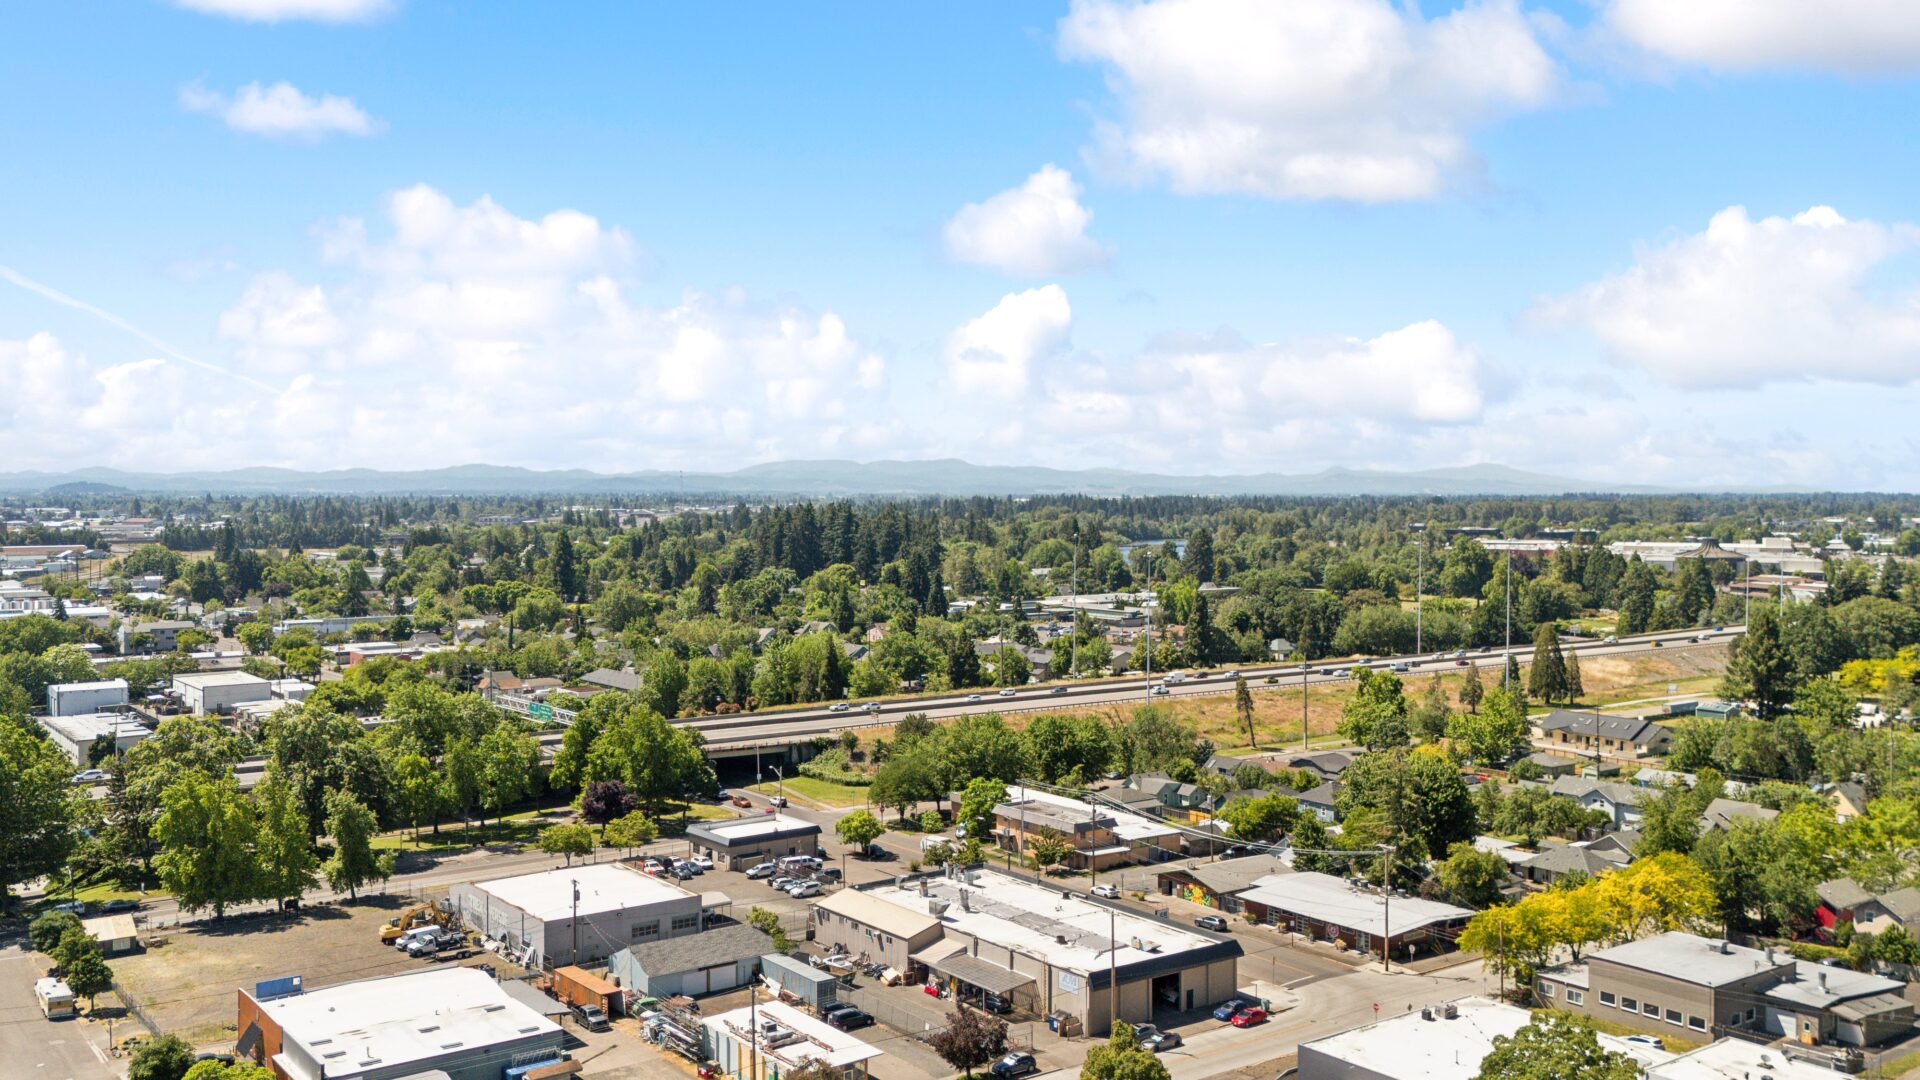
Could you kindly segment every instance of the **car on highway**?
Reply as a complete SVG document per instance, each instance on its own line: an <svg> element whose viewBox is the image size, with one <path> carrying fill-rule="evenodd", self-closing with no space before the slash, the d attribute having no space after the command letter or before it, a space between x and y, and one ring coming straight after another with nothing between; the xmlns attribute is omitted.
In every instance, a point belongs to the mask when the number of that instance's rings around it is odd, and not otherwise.
<svg viewBox="0 0 1920 1080"><path fill-rule="evenodd" d="M1063 685L1058 685L1053 687L1049 691L1050 694L1063 694L1067 692L1067 688Z"/></svg>
<svg viewBox="0 0 1920 1080"><path fill-rule="evenodd" d="M881 711L881 705L876 702L868 702L863 707L863 711L869 713L877 713Z"/></svg>
<svg viewBox="0 0 1920 1080"><path fill-rule="evenodd" d="M1471 666L1471 661L1463 658L1454 660L1454 666Z"/></svg>
<svg viewBox="0 0 1920 1080"><path fill-rule="evenodd" d="M1090 891L1090 895L1110 899L1118 899L1120 894L1118 888L1111 884L1097 884Z"/></svg>
<svg viewBox="0 0 1920 1080"><path fill-rule="evenodd" d="M1012 687L999 689L997 696L1005 698L1015 696L1016 692Z"/></svg>
<svg viewBox="0 0 1920 1080"><path fill-rule="evenodd" d="M991 1071L995 1077L1007 1080L1033 1074L1040 1071L1037 1061L1032 1053L1016 1051L1007 1054L993 1064Z"/></svg>
<svg viewBox="0 0 1920 1080"><path fill-rule="evenodd" d="M1651 642L1651 647L1656 648L1664 648L1664 642L1656 639Z"/></svg>
<svg viewBox="0 0 1920 1080"><path fill-rule="evenodd" d="M976 703L983 700L982 695L976 693L967 695L965 701L969 703Z"/></svg>
<svg viewBox="0 0 1920 1080"><path fill-rule="evenodd" d="M752 880L756 880L774 876L778 870L777 864L771 861L766 861L754 865L745 871L746 877Z"/></svg>
<svg viewBox="0 0 1920 1080"><path fill-rule="evenodd" d="M1609 634L1602 638L1601 643L1605 645L1610 645L1617 644L1619 640L1617 636L1612 634Z"/></svg>
<svg viewBox="0 0 1920 1080"><path fill-rule="evenodd" d="M849 703L843 701L831 704L828 711L836 713L845 712L851 709Z"/></svg>
<svg viewBox="0 0 1920 1080"><path fill-rule="evenodd" d="M1396 674L1405 674L1411 672L1411 664L1407 663L1396 663L1391 666L1391 671Z"/></svg>
<svg viewBox="0 0 1920 1080"><path fill-rule="evenodd" d="M786 808L788 805L788 801L785 796L776 794L775 796L771 797L769 801L772 808Z"/></svg>
<svg viewBox="0 0 1920 1080"><path fill-rule="evenodd" d="M1247 999L1235 997L1227 1000L1216 1006L1212 1013L1213 1018L1222 1022L1229 1021L1234 1014L1251 1003Z"/></svg>
<svg viewBox="0 0 1920 1080"><path fill-rule="evenodd" d="M1279 682L1279 676L1271 674L1266 676L1264 681L1269 684L1273 684Z"/></svg>
<svg viewBox="0 0 1920 1080"><path fill-rule="evenodd" d="M71 782L75 784L92 784L104 782L109 778L109 773L105 770L94 768L90 768L74 774Z"/></svg>
<svg viewBox="0 0 1920 1080"><path fill-rule="evenodd" d="M1194 924L1200 928L1219 933L1225 933L1230 932L1229 924L1223 916L1211 914L1204 914L1194 918Z"/></svg>
<svg viewBox="0 0 1920 1080"><path fill-rule="evenodd" d="M1169 695L1170 691L1164 684L1155 684L1150 692L1154 695L1159 696Z"/></svg>
<svg viewBox="0 0 1920 1080"><path fill-rule="evenodd" d="M1233 1014L1229 1021L1232 1026L1239 1028L1243 1028L1255 1026L1265 1022L1268 1016L1267 1011L1259 1006L1248 1005Z"/></svg>

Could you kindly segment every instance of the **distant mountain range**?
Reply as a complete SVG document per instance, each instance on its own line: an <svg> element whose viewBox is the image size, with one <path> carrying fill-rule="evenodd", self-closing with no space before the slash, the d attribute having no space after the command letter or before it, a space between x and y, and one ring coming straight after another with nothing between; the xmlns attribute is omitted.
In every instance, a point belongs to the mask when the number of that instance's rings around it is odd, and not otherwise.
<svg viewBox="0 0 1920 1080"><path fill-rule="evenodd" d="M345 470L307 471L265 467L182 473L135 473L106 468L85 468L64 472L0 472L0 494L100 495L113 493L534 495L539 494L774 497L1039 495L1069 493L1096 495L1334 496L1479 495L1538 496L1577 493L1660 493L1681 490L1642 485L1604 484L1527 472L1495 464L1403 472L1336 468L1307 474L1173 475L1110 469L1067 470L1032 466L986 466L951 459L865 462L821 460L766 463L728 472L645 471L612 475L577 469L545 471L503 466L469 465L418 471Z"/></svg>

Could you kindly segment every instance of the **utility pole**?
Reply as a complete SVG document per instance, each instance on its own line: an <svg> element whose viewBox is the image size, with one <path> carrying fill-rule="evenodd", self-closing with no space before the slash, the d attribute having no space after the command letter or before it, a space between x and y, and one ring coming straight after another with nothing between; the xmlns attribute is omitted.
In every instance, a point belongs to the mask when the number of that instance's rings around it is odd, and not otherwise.
<svg viewBox="0 0 1920 1080"><path fill-rule="evenodd" d="M578 914L578 908L580 896L577 879L572 879L572 917L570 921L570 933L571 937L570 950L570 964L577 964Z"/></svg>
<svg viewBox="0 0 1920 1080"><path fill-rule="evenodd" d="M1304 649L1298 653L1301 663L1302 693L1302 747L1303 753L1309 751L1309 689L1308 678L1310 667L1305 658Z"/></svg>
<svg viewBox="0 0 1920 1080"><path fill-rule="evenodd" d="M1426 527L1425 522L1415 526L1418 530L1418 568L1416 587L1416 654L1423 653L1423 607L1424 585L1424 558Z"/></svg>
<svg viewBox="0 0 1920 1080"><path fill-rule="evenodd" d="M1511 548L1505 552L1504 570L1505 586L1505 639L1503 663L1503 687L1511 690L1510 684L1513 665L1511 640L1512 620Z"/></svg>
<svg viewBox="0 0 1920 1080"><path fill-rule="evenodd" d="M1078 678L1077 652L1080 605L1078 604L1077 581L1078 533L1076 524L1071 588L1073 600L1073 611L1071 635L1071 660L1070 677Z"/></svg>
<svg viewBox="0 0 1920 1080"><path fill-rule="evenodd" d="M1119 991L1117 980L1117 922L1115 909L1109 905L1110 933L1109 962L1109 993L1110 1015L1109 1038L1117 1022L1117 1007Z"/></svg>
<svg viewBox="0 0 1920 1080"><path fill-rule="evenodd" d="M1152 655L1152 637L1151 633L1153 612L1142 605L1145 612L1145 688L1147 704L1152 705L1152 677L1151 673ZM1152 595L1151 578L1151 567L1152 551L1149 549L1144 551L1145 584L1148 592Z"/></svg>
<svg viewBox="0 0 1920 1080"><path fill-rule="evenodd" d="M1392 865L1396 847L1392 845L1384 845L1382 949L1383 972L1390 971L1390 949L1391 943L1390 920L1390 908L1392 891L1391 878Z"/></svg>

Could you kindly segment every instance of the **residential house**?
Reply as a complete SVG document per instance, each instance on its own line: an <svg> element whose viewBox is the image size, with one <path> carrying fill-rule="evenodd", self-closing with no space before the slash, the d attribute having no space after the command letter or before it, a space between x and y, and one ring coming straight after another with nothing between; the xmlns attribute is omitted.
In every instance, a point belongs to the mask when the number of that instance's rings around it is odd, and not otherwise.
<svg viewBox="0 0 1920 1080"><path fill-rule="evenodd" d="M1834 807L1837 820L1844 822L1865 814L1869 799L1863 785L1852 781L1846 781L1834 785L1827 793Z"/></svg>
<svg viewBox="0 0 1920 1080"><path fill-rule="evenodd" d="M1527 880L1539 884L1550 884L1570 874L1578 874L1590 877L1625 866L1630 860L1629 856L1610 849L1597 849L1585 843L1547 845L1541 852L1516 865L1515 869Z"/></svg>
<svg viewBox="0 0 1920 1080"><path fill-rule="evenodd" d="M1174 811L1197 811L1210 803L1210 796L1206 790L1194 784L1180 782L1161 772L1131 775L1126 782L1126 788L1153 795L1160 807Z"/></svg>
<svg viewBox="0 0 1920 1080"><path fill-rule="evenodd" d="M994 808L993 840L1003 849L1026 855L1043 838L1054 837L1065 841L1071 849L1066 864L1073 869L1097 871L1141 861L1163 861L1181 854L1181 836L1174 827L1109 806L1097 806L1078 800L1020 786L1009 793L1008 800Z"/></svg>
<svg viewBox="0 0 1920 1080"><path fill-rule="evenodd" d="M1611 716L1596 713L1554 710L1534 722L1537 738L1557 747L1567 747L1586 752L1638 757L1655 756L1666 753L1673 739L1673 730L1647 718Z"/></svg>
<svg viewBox="0 0 1920 1080"><path fill-rule="evenodd" d="M582 684L602 690L612 690L626 692L638 691L642 682L639 673L602 667L589 672L579 679Z"/></svg>
<svg viewBox="0 0 1920 1080"><path fill-rule="evenodd" d="M1295 796L1297 802L1302 810L1310 811L1324 823L1330 824L1338 822L1339 816L1336 801L1340 786L1340 780L1329 780L1310 790Z"/></svg>
<svg viewBox="0 0 1920 1080"><path fill-rule="evenodd" d="M1779 811L1756 804L1722 798L1717 798L1711 801L1700 817L1701 832L1729 829L1736 821L1769 821L1778 817Z"/></svg>
<svg viewBox="0 0 1920 1080"><path fill-rule="evenodd" d="M1547 788L1553 794L1571 798L1584 809L1604 811L1612 817L1614 829L1636 827L1641 818L1639 807L1643 794L1642 790L1620 782L1575 776L1557 778Z"/></svg>
<svg viewBox="0 0 1920 1080"><path fill-rule="evenodd" d="M1351 751L1323 751L1294 755L1285 761L1286 768L1297 770L1310 770L1318 774L1325 780L1337 779L1359 754Z"/></svg>

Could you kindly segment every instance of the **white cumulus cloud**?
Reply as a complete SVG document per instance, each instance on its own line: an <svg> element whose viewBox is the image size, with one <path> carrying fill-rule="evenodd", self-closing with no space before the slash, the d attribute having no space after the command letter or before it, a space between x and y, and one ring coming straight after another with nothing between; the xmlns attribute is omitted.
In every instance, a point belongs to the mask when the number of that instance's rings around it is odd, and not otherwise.
<svg viewBox="0 0 1920 1080"><path fill-rule="evenodd" d="M1430 197L1478 163L1467 138L1472 129L1504 113L1541 107L1555 95L1562 77L1516 0L1476 0L1435 19L1422 18L1415 7L1384 0L1076 0L1059 27L1063 55L1106 64L1126 115L1101 133L1105 152L1124 166L1165 178L1176 191L1376 202Z"/></svg>
<svg viewBox="0 0 1920 1080"><path fill-rule="evenodd" d="M1908 0L1610 0L1604 12L1604 24L1624 40L1669 60L1724 70L1813 69L1850 73L1910 70L1920 65L1920 5Z"/></svg>
<svg viewBox="0 0 1920 1080"><path fill-rule="evenodd" d="M391 0L174 0L179 6L189 10L257 22L274 22L299 20L342 23L368 20L384 14L393 6Z"/></svg>
<svg viewBox="0 0 1920 1080"><path fill-rule="evenodd" d="M326 93L312 97L286 81L267 86L254 81L230 96L192 83L180 90L180 103L187 111L208 113L219 117L233 130L272 137L315 140L336 134L369 137L385 127L348 98Z"/></svg>
<svg viewBox="0 0 1920 1080"><path fill-rule="evenodd" d="M1067 343L1073 317L1067 295L1059 285L1051 285L1006 295L990 310L958 327L948 338L946 352L948 371L955 389L964 394L1006 398L1018 396L1028 389L1034 360L1050 355Z"/></svg>
<svg viewBox="0 0 1920 1080"><path fill-rule="evenodd" d="M1734 206L1715 214L1704 231L1641 253L1633 265L1565 296L1540 302L1533 313L1543 321L1584 327L1621 358L1636 363L1663 382L1688 387L1741 387L1780 381L1827 379L1893 384L1920 379L1920 302L1912 292L1887 297L1869 286L1868 277L1894 254L1914 246L1920 229L1845 218L1831 207L1817 206L1793 216L1752 219L1744 207Z"/></svg>
<svg viewBox="0 0 1920 1080"><path fill-rule="evenodd" d="M1060 274L1104 263L1108 250L1085 234L1094 215L1078 201L1082 190L1068 171L1049 163L1027 178L1021 186L998 193L981 202L964 205L946 224L944 232L948 255L957 261L993 267L1007 274L1032 277Z"/></svg>

